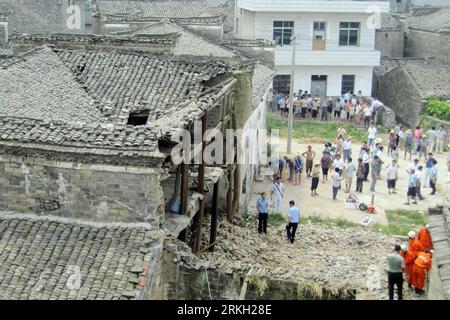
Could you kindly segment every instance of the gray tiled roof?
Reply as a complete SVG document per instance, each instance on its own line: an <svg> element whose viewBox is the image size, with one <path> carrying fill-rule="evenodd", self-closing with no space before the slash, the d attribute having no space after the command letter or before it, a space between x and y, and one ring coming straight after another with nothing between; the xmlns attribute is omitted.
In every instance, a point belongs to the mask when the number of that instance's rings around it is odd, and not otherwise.
<svg viewBox="0 0 450 320"><path fill-rule="evenodd" d="M69 121L75 119L84 122L100 121L104 118L99 110L95 107L94 102L80 85L73 81L73 73L63 65L57 55L48 48L39 48L36 53L25 57L22 61L17 62L4 69L0 69L0 116L10 116Z"/></svg>
<svg viewBox="0 0 450 320"><path fill-rule="evenodd" d="M445 207L443 214L429 216L429 228L433 241L434 251L433 260L437 267L442 286L444 298L450 301L450 213Z"/></svg>
<svg viewBox="0 0 450 320"><path fill-rule="evenodd" d="M389 13L383 13L381 16L381 30L396 30L401 31L403 28L402 24L391 14Z"/></svg>
<svg viewBox="0 0 450 320"><path fill-rule="evenodd" d="M97 9L101 14L128 15L132 15L146 17L185 18L198 17L203 13L207 12L207 2L204 0L156 0L134 1L119 1L101 0L97 2Z"/></svg>
<svg viewBox="0 0 450 320"><path fill-rule="evenodd" d="M428 63L418 60L406 60L401 63L406 73L413 81L418 89L420 94L423 98L436 97L450 97L450 65L443 65Z"/></svg>
<svg viewBox="0 0 450 320"><path fill-rule="evenodd" d="M274 71L273 69L262 64L258 63L255 68L254 73L252 80L253 92L253 107L256 108L259 104L263 96L272 82Z"/></svg>
<svg viewBox="0 0 450 320"><path fill-rule="evenodd" d="M235 7L235 0L227 0L226 2L218 6L213 7L209 8L209 12L210 12L215 15L221 15L225 16L224 26L223 24L225 34L226 33L233 33L234 29Z"/></svg>
<svg viewBox="0 0 450 320"><path fill-rule="evenodd" d="M227 63L208 61L199 58L195 63L182 60L169 60L153 58L138 54L124 54L96 51L51 49L42 47L25 56L23 61L13 62L0 70L0 120L0 144L9 145L21 142L31 144L40 144L45 150L46 146L71 147L88 147L91 152L103 154L110 152L117 154L118 150L136 152L141 155L151 151L156 151L158 138L165 135L199 117L210 107L217 89L205 94L207 87L206 82L218 75L231 72L231 68ZM126 126L130 112L149 111L149 118L146 126Z"/></svg>
<svg viewBox="0 0 450 320"><path fill-rule="evenodd" d="M174 55L210 56L214 57L229 58L236 56L236 54L232 51L215 44L206 39L187 30L182 27L170 22L165 21L146 26L135 33L136 36L146 35L178 33L182 36L177 40L174 50Z"/></svg>
<svg viewBox="0 0 450 320"><path fill-rule="evenodd" d="M374 72L377 77L381 77L393 70L399 66L399 62L398 59L382 59L381 63L378 67L377 65L374 69Z"/></svg>
<svg viewBox="0 0 450 320"><path fill-rule="evenodd" d="M33 215L14 214L8 215L0 214L0 292L4 299L74 300L72 299L107 300L142 299L147 289L155 263L159 259L161 250L161 236L159 231L151 229L146 225L97 224L58 218L40 217Z"/></svg>
<svg viewBox="0 0 450 320"><path fill-rule="evenodd" d="M24 0L20 1L14 0L0 0L0 12L7 16L9 19L9 33L16 31L22 33L41 33L64 32L66 28L66 20L65 11L68 4L67 0Z"/></svg>
<svg viewBox="0 0 450 320"><path fill-rule="evenodd" d="M436 11L429 14L416 16L409 16L407 19L408 26L415 29L437 32L442 31L450 31L450 8L442 8Z"/></svg>

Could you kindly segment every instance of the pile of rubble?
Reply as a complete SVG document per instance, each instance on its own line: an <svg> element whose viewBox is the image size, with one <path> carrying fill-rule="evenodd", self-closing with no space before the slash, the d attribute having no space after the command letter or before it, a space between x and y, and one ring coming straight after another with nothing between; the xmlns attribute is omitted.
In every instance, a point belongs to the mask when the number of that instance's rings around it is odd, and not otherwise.
<svg viewBox="0 0 450 320"><path fill-rule="evenodd" d="M314 224L300 225L297 232L297 237L294 244L288 243L284 226L269 229L267 235L259 235L255 227L232 224L223 221L218 229L217 239L219 240L214 252L205 251L200 253L198 257L193 256L184 244L178 243L177 250L174 242L169 245L172 252L176 253L176 262L197 269L206 268L215 269L228 274L237 274L244 277L251 269L254 274L274 280L313 284L317 287L325 288L331 292L353 291L357 292L357 298L372 299L387 299L386 255L392 252L394 246L400 240L382 234L356 229L345 229L333 226ZM205 237L203 247L207 247L206 236L210 234L206 227L203 233ZM410 293L404 291L406 299L418 299Z"/></svg>

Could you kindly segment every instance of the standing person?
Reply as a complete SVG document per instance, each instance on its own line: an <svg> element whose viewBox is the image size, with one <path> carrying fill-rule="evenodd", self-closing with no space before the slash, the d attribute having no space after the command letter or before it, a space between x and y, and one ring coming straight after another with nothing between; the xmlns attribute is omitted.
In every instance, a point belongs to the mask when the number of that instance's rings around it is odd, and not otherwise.
<svg viewBox="0 0 450 320"><path fill-rule="evenodd" d="M355 122L356 110L356 105L355 105L352 103L350 103L349 106L349 119L351 123Z"/></svg>
<svg viewBox="0 0 450 320"><path fill-rule="evenodd" d="M419 154L419 161L421 158L423 154L424 159L426 159L427 155L427 149L428 151L427 144L426 135L424 135L418 140L417 144L418 146L417 151Z"/></svg>
<svg viewBox="0 0 450 320"><path fill-rule="evenodd" d="M282 178L278 177L275 183L273 183L271 191L271 195L273 204L273 212L276 213L281 213L280 208L281 202L284 196L284 193L285 187L283 183L281 183L281 179Z"/></svg>
<svg viewBox="0 0 450 320"><path fill-rule="evenodd" d="M337 138L342 137L342 139L346 139L345 138L347 134L347 132L344 127L343 124L340 124L338 129L337 132Z"/></svg>
<svg viewBox="0 0 450 320"><path fill-rule="evenodd" d="M301 156L302 155L298 154L297 155L295 158L295 180L294 184L296 185L301 183L301 176L303 168L303 164L302 161Z"/></svg>
<svg viewBox="0 0 450 320"><path fill-rule="evenodd" d="M344 141L343 146L343 151L344 159L342 160L346 161L351 157L352 151L352 137L350 136Z"/></svg>
<svg viewBox="0 0 450 320"><path fill-rule="evenodd" d="M389 157L391 154L391 152L394 147L396 147L397 143L397 135L394 130L391 130L388 139L388 150L387 152Z"/></svg>
<svg viewBox="0 0 450 320"><path fill-rule="evenodd" d="M342 117L346 120L349 120L350 114L351 103L350 103L348 99L345 99L344 102L343 110L344 116Z"/></svg>
<svg viewBox="0 0 450 320"><path fill-rule="evenodd" d="M286 156L284 157L286 165L289 169L289 176L287 181L289 182L293 182L295 170L295 166L294 162L290 157Z"/></svg>
<svg viewBox="0 0 450 320"><path fill-rule="evenodd" d="M367 141L364 141L362 147L360 149L359 157L361 157L362 159L362 157L365 152L369 152L370 150L368 146Z"/></svg>
<svg viewBox="0 0 450 320"><path fill-rule="evenodd" d="M350 156L347 161L347 163L345 167L346 174L345 175L345 180L346 188L345 193L350 193L353 178L354 172L355 174L356 169L355 165L352 163L352 159Z"/></svg>
<svg viewBox="0 0 450 320"><path fill-rule="evenodd" d="M369 128L369 125L371 121L371 118L372 112L369 106L367 105L365 105L363 110L364 120L364 128L367 129Z"/></svg>
<svg viewBox="0 0 450 320"><path fill-rule="evenodd" d="M389 300L394 300L394 286L397 285L397 292L398 300L403 300L403 274L405 270L405 262L403 258L400 254L401 250L401 245L396 245L393 253L387 256L388 266L388 288Z"/></svg>
<svg viewBox="0 0 450 320"><path fill-rule="evenodd" d="M307 151L302 154L303 158L304 156L306 160L306 170L307 178L310 178L313 165L313 161L315 157L315 153L316 152L312 151L312 147L310 144L307 148Z"/></svg>
<svg viewBox="0 0 450 320"><path fill-rule="evenodd" d="M404 204L409 205L410 205L410 201L412 198L412 203L415 204L417 204L416 198L417 182L418 181L417 176L414 169L410 169L408 170L409 176L408 185L407 198L407 202Z"/></svg>
<svg viewBox="0 0 450 320"><path fill-rule="evenodd" d="M337 140L336 145L337 152L339 155L343 155L344 151L344 140L342 136L340 135Z"/></svg>
<svg viewBox="0 0 450 320"><path fill-rule="evenodd" d="M295 239L295 235L297 230L298 225L300 221L300 212L299 208L295 206L295 202L293 200L289 201L289 208L290 206L288 217L288 223L286 227L287 234L288 240L291 244L293 244Z"/></svg>
<svg viewBox="0 0 450 320"><path fill-rule="evenodd" d="M366 182L368 181L368 177L370 170L370 157L369 152L368 150L364 150L362 158L363 159L364 169L364 181Z"/></svg>
<svg viewBox="0 0 450 320"><path fill-rule="evenodd" d="M413 147L414 141L413 135L411 130L409 129L408 128L405 134L405 145L404 160L406 160L406 156L408 152L409 154L409 160L411 160Z"/></svg>
<svg viewBox="0 0 450 320"><path fill-rule="evenodd" d="M414 263L412 275L412 285L414 286L416 294L423 294L425 285L426 273L430 272L432 264L432 257L431 252L427 250L418 252L417 256Z"/></svg>
<svg viewBox="0 0 450 320"><path fill-rule="evenodd" d="M319 161L315 163L313 169L312 168L311 194L312 198L313 197L320 194L317 193L317 190L320 178L320 163Z"/></svg>
<svg viewBox="0 0 450 320"><path fill-rule="evenodd" d="M285 162L284 159L280 158L279 161L279 176L282 181L283 179L283 171L285 166Z"/></svg>
<svg viewBox="0 0 450 320"><path fill-rule="evenodd" d="M433 154L430 152L429 152L425 162L425 171L422 178L422 184L424 188L426 188L430 185L429 184L430 171L433 165L433 159L434 161Z"/></svg>
<svg viewBox="0 0 450 320"><path fill-rule="evenodd" d="M356 192L362 193L363 186L363 182L365 177L365 167L362 158L358 158L358 163L356 177L357 177L356 184Z"/></svg>
<svg viewBox="0 0 450 320"><path fill-rule="evenodd" d="M443 147L444 147L447 136L447 132L445 131L443 126L440 126L440 128L437 133L437 152L439 153L443 153Z"/></svg>
<svg viewBox="0 0 450 320"><path fill-rule="evenodd" d="M429 194L433 196L436 192L437 173L437 162L434 158L432 162L433 165L430 171L430 186L432 190L433 191Z"/></svg>
<svg viewBox="0 0 450 320"><path fill-rule="evenodd" d="M261 192L261 198L258 199L256 203L256 208L258 212L258 230L259 234L265 233L266 235L267 231L267 225L268 215L269 203L265 192Z"/></svg>
<svg viewBox="0 0 450 320"><path fill-rule="evenodd" d="M370 190L371 192L375 192L375 189L376 183L380 175L381 171L381 165L380 160L378 156L375 156L373 160L372 158L371 173L371 185Z"/></svg>
<svg viewBox="0 0 450 320"><path fill-rule="evenodd" d="M397 146L393 146L391 152L391 159L394 160L398 161L399 157L399 153L397 149Z"/></svg>
<svg viewBox="0 0 450 320"><path fill-rule="evenodd" d="M433 249L433 245L431 235L429 231L429 225L427 224L420 229L417 237L419 241L420 241L424 251L428 250L428 251Z"/></svg>
<svg viewBox="0 0 450 320"><path fill-rule="evenodd" d="M312 103L312 119L315 120L317 119L317 117L320 107L320 98L316 95Z"/></svg>
<svg viewBox="0 0 450 320"><path fill-rule="evenodd" d="M376 138L377 138L377 129L374 124L375 123L371 122L369 127L368 130L368 143L370 148L372 148L374 146Z"/></svg>
<svg viewBox="0 0 450 320"><path fill-rule="evenodd" d="M396 182L398 179L398 170L397 161L392 159L392 163L388 165L387 170L387 183L388 193L391 194L396 194Z"/></svg>
<svg viewBox="0 0 450 320"><path fill-rule="evenodd" d="M422 201L426 199L422 196L421 190L423 173L423 166L419 165L417 166L417 170L415 170L415 172L417 179L416 194L419 199L420 200Z"/></svg>
<svg viewBox="0 0 450 320"><path fill-rule="evenodd" d="M336 167L332 175L332 189L333 201L336 202L337 202L337 198L338 190L340 189L341 185L341 176L339 172L339 168Z"/></svg>
<svg viewBox="0 0 450 320"><path fill-rule="evenodd" d="M337 153L336 158L333 162L332 166L334 167L332 168L338 169L338 172L340 176L342 176L344 167L345 166L345 162L341 159L341 155Z"/></svg>
<svg viewBox="0 0 450 320"><path fill-rule="evenodd" d="M328 106L329 102L323 101L321 103L321 121L327 121L328 119Z"/></svg>
<svg viewBox="0 0 450 320"><path fill-rule="evenodd" d="M301 101L301 118L304 119L306 118L307 110L307 102L302 96Z"/></svg>
<svg viewBox="0 0 450 320"><path fill-rule="evenodd" d="M273 156L269 163L271 166L273 174L273 175L272 179L274 183L279 175L280 164L279 163L279 158L275 156Z"/></svg>
<svg viewBox="0 0 450 320"><path fill-rule="evenodd" d="M307 103L306 101L307 106L307 110L309 118L311 116L312 106L313 100L310 93L309 95L308 93L307 99Z"/></svg>
<svg viewBox="0 0 450 320"><path fill-rule="evenodd" d="M418 141L423 137L423 131L421 127L417 125L413 135L414 136L415 144L415 149L417 153L419 149Z"/></svg>
<svg viewBox="0 0 450 320"><path fill-rule="evenodd" d="M409 231L408 233L409 243L408 248L406 252L404 257L407 277L408 286L411 290L412 289L413 269L415 260L417 256L418 252L422 251L423 250L422 246L420 242L416 237L416 233L413 231Z"/></svg>
<svg viewBox="0 0 450 320"><path fill-rule="evenodd" d="M342 103L340 98L337 98L335 106L334 117L335 118L339 119L341 116L342 107Z"/></svg>
<svg viewBox="0 0 450 320"><path fill-rule="evenodd" d="M331 98L328 100L327 107L327 118L331 120L332 120L333 107L334 107L333 101Z"/></svg>
<svg viewBox="0 0 450 320"><path fill-rule="evenodd" d="M434 126L426 132L426 134L428 138L428 143L427 141L428 147L428 152L431 153L435 151L437 139L437 132Z"/></svg>
<svg viewBox="0 0 450 320"><path fill-rule="evenodd" d="M326 152L323 152L323 155L320 161L322 170L323 179L323 183L325 183L325 181L328 181L328 172L332 164L332 160L330 155Z"/></svg>

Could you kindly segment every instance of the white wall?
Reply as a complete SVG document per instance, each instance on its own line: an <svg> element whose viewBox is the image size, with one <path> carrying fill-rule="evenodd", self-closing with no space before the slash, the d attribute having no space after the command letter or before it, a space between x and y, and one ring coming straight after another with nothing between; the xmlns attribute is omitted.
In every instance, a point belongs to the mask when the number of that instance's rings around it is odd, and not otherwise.
<svg viewBox="0 0 450 320"><path fill-rule="evenodd" d="M372 91L372 78L373 76L372 67L344 67L332 66L334 67L326 66L297 66L295 70L294 92L296 92L300 89L310 92L311 88L311 75L327 75L327 96L341 96L341 87L342 75L355 75L355 92L361 90L364 95L371 95ZM290 74L290 67L276 67L276 74Z"/></svg>
<svg viewBox="0 0 450 320"><path fill-rule="evenodd" d="M237 29L236 37L238 38L251 40L256 38L255 31L255 12L253 12L243 9L238 8L237 11L236 15L237 23Z"/></svg>
<svg viewBox="0 0 450 320"><path fill-rule="evenodd" d="M298 50L312 50L313 30L313 22L320 21L327 22L326 46L326 50L349 51L367 51L374 50L375 42L375 28L369 28L367 22L368 14L334 13L284 13L256 12L255 27L255 37L259 39L268 39L272 40L273 36L273 21L294 21L294 32L297 36ZM360 22L359 46L339 46L339 22Z"/></svg>

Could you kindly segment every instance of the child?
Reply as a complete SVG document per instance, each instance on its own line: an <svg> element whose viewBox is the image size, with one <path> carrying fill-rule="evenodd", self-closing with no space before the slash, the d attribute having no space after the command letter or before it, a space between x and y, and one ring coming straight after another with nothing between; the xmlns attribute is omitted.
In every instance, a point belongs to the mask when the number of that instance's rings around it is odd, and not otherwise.
<svg viewBox="0 0 450 320"><path fill-rule="evenodd" d="M397 146L392 146L391 149L391 157L393 161L394 159L397 163L399 157L399 153L397 149Z"/></svg>
<svg viewBox="0 0 450 320"><path fill-rule="evenodd" d="M341 177L339 173L339 169L340 168L336 167L332 175L332 183L333 197L333 201L336 202L337 202L337 197L338 191L340 188L341 181Z"/></svg>
<svg viewBox="0 0 450 320"><path fill-rule="evenodd" d="M316 162L312 170L312 179L311 192L311 196L314 197L317 195L318 195L317 190L319 182L320 176L320 162Z"/></svg>

